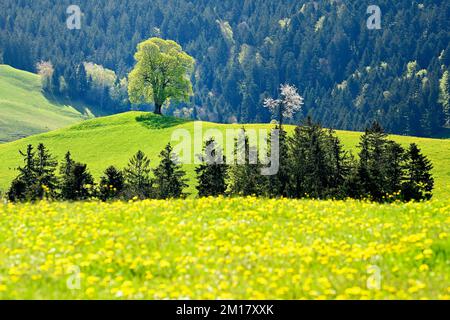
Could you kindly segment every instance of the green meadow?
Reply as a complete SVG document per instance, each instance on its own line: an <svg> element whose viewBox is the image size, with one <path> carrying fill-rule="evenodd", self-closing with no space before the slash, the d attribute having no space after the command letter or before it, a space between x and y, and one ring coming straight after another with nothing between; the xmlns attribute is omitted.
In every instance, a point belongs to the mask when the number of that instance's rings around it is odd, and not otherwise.
<svg viewBox="0 0 450 320"><path fill-rule="evenodd" d="M19 150L24 150L28 144L36 145L42 142L48 147L54 156L61 160L66 152L70 150L75 159L88 164L93 174L97 179L109 165L124 167L132 155L139 150L143 151L151 158L153 165L157 166L159 153L172 138L173 132L180 132L189 133L193 141L194 135L194 122L186 121L174 118L156 116L150 113L140 112L130 112L122 114L88 120L69 127L38 135L32 136L16 141L0 145L0 188L5 190L16 174L15 168L22 162ZM449 198L450 172L450 140L395 136L390 137L405 146L411 143L417 143L425 154L431 159L434 165L434 175L436 182L435 198ZM352 151L356 156L360 132L337 131L337 134L344 144L347 150ZM240 129L243 125L231 125L201 122L204 136L211 129L216 129L226 136L226 129ZM189 191L195 193L194 165L186 165L186 170L191 181ZM252 124L243 126L247 129L270 129L272 125L264 124ZM288 126L287 131L292 132L294 126ZM178 144L175 140L174 145ZM184 131L175 131L180 129Z"/></svg>
<svg viewBox="0 0 450 320"><path fill-rule="evenodd" d="M0 143L14 140L35 134L49 131L76 123L86 118L85 115L73 107L46 97L42 92L42 87L40 77L35 74L15 69L6 65L0 65Z"/></svg>

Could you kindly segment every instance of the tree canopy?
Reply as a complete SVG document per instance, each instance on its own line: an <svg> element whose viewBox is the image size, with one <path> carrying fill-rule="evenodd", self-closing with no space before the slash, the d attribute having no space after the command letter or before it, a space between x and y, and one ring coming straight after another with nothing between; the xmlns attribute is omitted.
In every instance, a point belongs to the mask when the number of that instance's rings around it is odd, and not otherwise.
<svg viewBox="0 0 450 320"><path fill-rule="evenodd" d="M178 102L187 101L193 93L190 77L194 66L194 59L182 50L181 46L174 41L157 38L152 38L139 44L135 55L136 65L129 75L129 83L128 90L131 103L148 103L153 102L155 106L155 113L160 114L163 105L168 101L173 100Z"/></svg>

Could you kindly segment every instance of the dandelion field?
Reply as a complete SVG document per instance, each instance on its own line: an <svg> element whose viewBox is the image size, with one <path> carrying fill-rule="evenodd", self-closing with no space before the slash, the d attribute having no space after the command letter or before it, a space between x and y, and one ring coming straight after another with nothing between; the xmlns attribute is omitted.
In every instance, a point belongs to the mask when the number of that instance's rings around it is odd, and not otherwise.
<svg viewBox="0 0 450 320"><path fill-rule="evenodd" d="M93 202L67 203L7 204L0 206L0 299L303 299L450 299L450 200L384 205L355 201L273 200L251 198L219 199L209 198L167 201L150 200L126 203L122 202L106 203Z"/></svg>

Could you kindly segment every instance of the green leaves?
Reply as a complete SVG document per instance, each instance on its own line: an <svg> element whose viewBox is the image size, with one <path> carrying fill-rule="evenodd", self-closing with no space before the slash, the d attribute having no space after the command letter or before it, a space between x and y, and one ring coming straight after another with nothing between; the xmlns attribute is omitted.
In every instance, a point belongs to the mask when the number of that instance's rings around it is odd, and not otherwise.
<svg viewBox="0 0 450 320"><path fill-rule="evenodd" d="M194 63L194 59L184 52L179 44L170 40L165 40L158 38L152 38L139 44L135 55L136 65L129 75L129 98L132 103L155 103L155 113L160 114L162 105L171 100L179 102L188 100L193 93L192 85L190 80L190 76L193 71Z"/></svg>

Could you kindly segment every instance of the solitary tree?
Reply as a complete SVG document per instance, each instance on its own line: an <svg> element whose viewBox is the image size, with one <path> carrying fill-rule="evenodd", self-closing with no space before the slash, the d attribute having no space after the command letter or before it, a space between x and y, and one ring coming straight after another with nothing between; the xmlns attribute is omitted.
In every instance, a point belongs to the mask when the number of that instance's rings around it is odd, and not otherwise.
<svg viewBox="0 0 450 320"><path fill-rule="evenodd" d="M193 93L190 75L193 71L194 59L182 50L182 47L174 41L157 38L152 38L139 44L135 55L136 65L129 75L129 83L128 90L131 103L154 103L155 107L155 114L161 114L162 106L168 101L187 101Z"/></svg>
<svg viewBox="0 0 450 320"><path fill-rule="evenodd" d="M264 100L264 107L268 108L272 114L278 118L280 127L283 125L283 119L290 119L299 111L300 111L304 103L304 100L299 94L296 87L288 84L285 84L280 86L280 99L268 98Z"/></svg>

